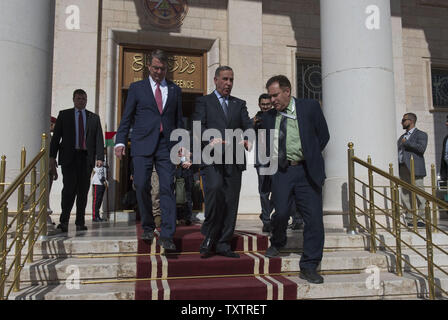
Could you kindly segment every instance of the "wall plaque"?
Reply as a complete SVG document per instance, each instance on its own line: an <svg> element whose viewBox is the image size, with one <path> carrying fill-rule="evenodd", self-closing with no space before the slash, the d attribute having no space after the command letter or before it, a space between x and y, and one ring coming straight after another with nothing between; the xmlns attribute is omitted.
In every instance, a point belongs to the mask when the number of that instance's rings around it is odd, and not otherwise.
<svg viewBox="0 0 448 320"><path fill-rule="evenodd" d="M167 78L182 88L182 92L201 93L204 91L204 58L202 54L188 54L170 53L168 52L169 57ZM149 77L149 72L147 66L147 52L138 50L124 50L124 58L123 79L122 83L124 88L128 88L131 83Z"/></svg>
<svg viewBox="0 0 448 320"><path fill-rule="evenodd" d="M177 27L181 25L188 11L188 7L187 0L143 0L144 6L150 17L150 22L154 25L158 27L165 28L173 28Z"/></svg>

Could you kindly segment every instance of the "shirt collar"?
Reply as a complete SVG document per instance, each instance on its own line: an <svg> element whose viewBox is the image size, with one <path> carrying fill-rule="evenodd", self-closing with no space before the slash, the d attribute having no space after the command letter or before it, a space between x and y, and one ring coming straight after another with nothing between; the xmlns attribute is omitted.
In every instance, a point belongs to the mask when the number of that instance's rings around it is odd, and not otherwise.
<svg viewBox="0 0 448 320"><path fill-rule="evenodd" d="M156 87L157 83L153 80L151 76L149 76L149 79L152 87ZM168 86L167 85L166 79L163 79L160 84L161 88L162 87Z"/></svg>
<svg viewBox="0 0 448 320"><path fill-rule="evenodd" d="M225 99L227 101L229 100L229 96L226 97L222 96L215 88L214 92L217 97L220 101L221 103L221 99Z"/></svg>
<svg viewBox="0 0 448 320"><path fill-rule="evenodd" d="M295 100L292 96L289 104L282 112L285 114L290 114L294 115L295 113ZM281 112L277 111L277 116L280 116L281 114Z"/></svg>
<svg viewBox="0 0 448 320"><path fill-rule="evenodd" d="M415 127L411 129L405 134L411 135L414 131L415 131L416 127Z"/></svg>

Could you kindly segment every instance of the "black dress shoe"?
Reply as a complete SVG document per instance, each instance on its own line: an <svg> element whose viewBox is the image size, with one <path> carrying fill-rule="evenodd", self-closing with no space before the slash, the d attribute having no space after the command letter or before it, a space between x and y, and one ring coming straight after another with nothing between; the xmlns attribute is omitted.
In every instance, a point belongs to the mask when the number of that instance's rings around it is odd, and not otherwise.
<svg viewBox="0 0 448 320"><path fill-rule="evenodd" d="M271 246L266 250L265 255L266 257L271 258L278 256L280 252L279 251L275 246Z"/></svg>
<svg viewBox="0 0 448 320"><path fill-rule="evenodd" d="M159 238L159 245L165 249L167 251L176 251L176 247L172 239L164 238Z"/></svg>
<svg viewBox="0 0 448 320"><path fill-rule="evenodd" d="M316 284L320 284L324 282L324 281L323 277L318 274L316 270L308 269L304 269L300 271L300 273L299 277L302 279L306 280L311 283Z"/></svg>
<svg viewBox="0 0 448 320"><path fill-rule="evenodd" d="M89 229L84 225L82 226L76 226L76 231L86 231Z"/></svg>
<svg viewBox="0 0 448 320"><path fill-rule="evenodd" d="M423 222L419 221L417 223L417 227L419 228L423 228L427 225ZM413 222L408 222L408 227L413 227Z"/></svg>
<svg viewBox="0 0 448 320"><path fill-rule="evenodd" d="M202 256L202 258L208 258L212 256L213 254L212 249L213 243L211 239L209 238L205 238L200 247L200 249L199 251Z"/></svg>
<svg viewBox="0 0 448 320"><path fill-rule="evenodd" d="M147 231L143 231L142 235L140 237L141 240L145 241L152 242L154 237L154 232L151 230Z"/></svg>
<svg viewBox="0 0 448 320"><path fill-rule="evenodd" d="M262 232L271 232L272 229L270 224L268 223L267 223L263 225Z"/></svg>
<svg viewBox="0 0 448 320"><path fill-rule="evenodd" d="M56 228L62 230L60 231L64 233L68 232L68 225L62 224L60 224L57 226L58 227Z"/></svg>
<svg viewBox="0 0 448 320"><path fill-rule="evenodd" d="M91 220L94 222L101 222L105 220L99 217L97 217Z"/></svg>
<svg viewBox="0 0 448 320"><path fill-rule="evenodd" d="M231 258L240 258L240 255L230 250L225 250L227 251L223 251L217 252L219 251L215 252L219 255Z"/></svg>

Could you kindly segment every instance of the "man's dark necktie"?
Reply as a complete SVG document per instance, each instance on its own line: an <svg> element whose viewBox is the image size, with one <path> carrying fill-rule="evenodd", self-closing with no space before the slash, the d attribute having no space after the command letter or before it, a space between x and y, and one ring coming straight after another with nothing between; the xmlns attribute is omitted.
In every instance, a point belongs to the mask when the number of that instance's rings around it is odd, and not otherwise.
<svg viewBox="0 0 448 320"><path fill-rule="evenodd" d="M227 120L228 120L228 106L225 98L223 98L222 104L222 108L223 110Z"/></svg>
<svg viewBox="0 0 448 320"><path fill-rule="evenodd" d="M155 98L158 108L159 111L162 116L163 110L163 102L162 95L159 83L156 84ZM163 130L163 126L161 121L160 126L160 132L164 131Z"/></svg>
<svg viewBox="0 0 448 320"><path fill-rule="evenodd" d="M84 123L82 113L81 111L78 111L78 140L79 148L83 150L86 150L85 138L84 129Z"/></svg>
<svg viewBox="0 0 448 320"><path fill-rule="evenodd" d="M283 116L282 117L280 123L279 133L278 154L278 164L280 168L287 168L286 145L287 123L287 117Z"/></svg>

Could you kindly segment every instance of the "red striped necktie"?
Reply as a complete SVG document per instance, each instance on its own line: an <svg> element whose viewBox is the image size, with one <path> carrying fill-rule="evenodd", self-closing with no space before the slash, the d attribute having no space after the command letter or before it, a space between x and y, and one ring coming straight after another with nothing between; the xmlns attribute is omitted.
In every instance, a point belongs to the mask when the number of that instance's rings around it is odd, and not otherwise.
<svg viewBox="0 0 448 320"><path fill-rule="evenodd" d="M163 111L163 104L162 95L159 82L158 84L157 82L156 85L155 98L158 108L158 109L161 115L162 115ZM164 131L163 130L162 121L160 124L160 132Z"/></svg>

